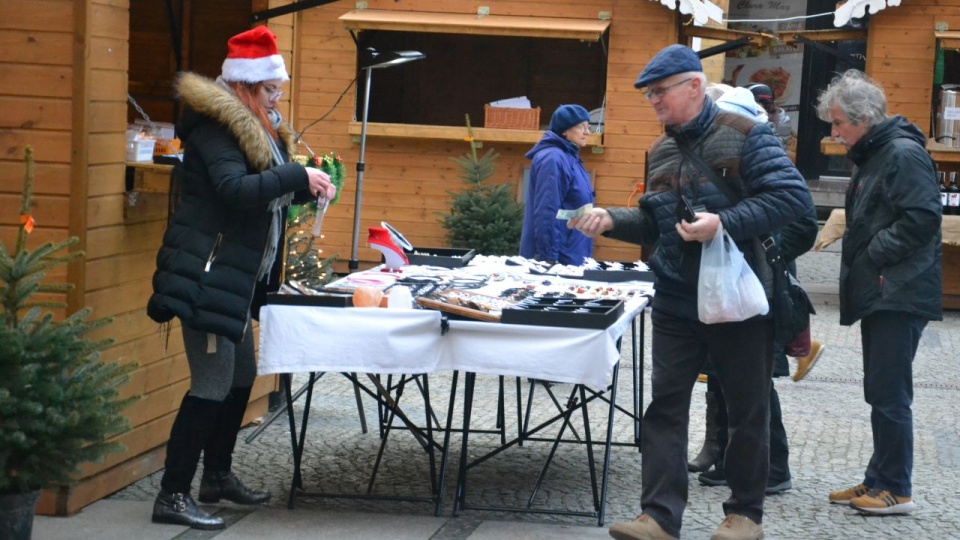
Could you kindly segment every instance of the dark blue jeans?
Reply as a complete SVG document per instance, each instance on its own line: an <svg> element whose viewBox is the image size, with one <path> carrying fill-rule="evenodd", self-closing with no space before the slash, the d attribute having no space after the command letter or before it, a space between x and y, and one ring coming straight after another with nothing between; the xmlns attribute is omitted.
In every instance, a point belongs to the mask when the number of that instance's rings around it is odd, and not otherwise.
<svg viewBox="0 0 960 540"><path fill-rule="evenodd" d="M927 319L903 312L881 311L862 318L861 325L864 377L864 398L871 407L871 420L874 450L867 467L863 483L868 487L888 490L895 496L912 496L913 435L911 406L913 398L912 365Z"/></svg>
<svg viewBox="0 0 960 540"><path fill-rule="evenodd" d="M743 515L758 523L762 522L763 507L768 471L769 439L769 397L773 359L772 322L754 319L742 322L707 325L696 321L675 317L654 308L651 319L653 328L652 347L652 399L643 416L642 443L642 511L650 516L669 534L679 537L683 514L688 497L687 455L689 412L692 390L708 353L727 401L729 432L725 470L731 496L723 505L725 514L733 513Z"/></svg>

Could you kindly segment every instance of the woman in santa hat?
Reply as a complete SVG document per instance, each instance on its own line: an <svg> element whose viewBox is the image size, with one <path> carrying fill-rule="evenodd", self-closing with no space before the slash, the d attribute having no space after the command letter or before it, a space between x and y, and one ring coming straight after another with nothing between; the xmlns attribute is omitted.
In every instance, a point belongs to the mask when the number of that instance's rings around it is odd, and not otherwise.
<svg viewBox="0 0 960 540"><path fill-rule="evenodd" d="M153 522L178 524L200 529L223 529L223 520L200 509L189 494L202 450L203 468L198 500L213 504L223 499L239 504L259 504L268 501L271 493L247 488L231 471L232 454L256 374L251 319L256 319L268 291L278 289L286 209L297 198L304 201L319 197L334 198L336 191L328 176L318 169L301 166L290 159L296 148L295 135L275 109L288 75L273 34L266 27L260 26L230 38L221 76L214 81L193 73L180 73L175 84L183 110L176 129L184 147L183 162L174 169L174 200L179 200L170 218L158 256L147 313L155 321L166 324L179 317L192 381L171 429L160 492L153 507Z"/></svg>

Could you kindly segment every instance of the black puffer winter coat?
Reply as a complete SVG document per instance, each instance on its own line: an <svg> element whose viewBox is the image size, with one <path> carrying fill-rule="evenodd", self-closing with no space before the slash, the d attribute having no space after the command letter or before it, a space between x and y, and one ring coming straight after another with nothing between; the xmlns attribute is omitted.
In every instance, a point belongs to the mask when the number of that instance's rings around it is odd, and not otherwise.
<svg viewBox="0 0 960 540"><path fill-rule="evenodd" d="M153 278L154 293L148 302L147 313L154 321L167 322L175 316L191 328L225 336L235 342L241 342L249 312L256 316L268 288L276 288L279 283L279 266L275 261L269 285L256 279L267 244L273 214L267 210L269 203L284 194L308 189L308 177L304 167L294 162L273 167L267 135L258 119L228 91L210 80L195 74L182 73L177 80L177 90L185 109L177 129L184 146L184 160L181 166L182 199L169 224L157 257L157 269ZM292 132L283 123L279 130L281 151L295 149ZM282 228L278 259L282 251Z"/></svg>
<svg viewBox="0 0 960 540"><path fill-rule="evenodd" d="M920 129L896 115L873 127L847 153L856 166L849 185L845 201L846 229L843 237L840 283L840 324L849 325L876 311L887 310L907 312L933 320L942 320L941 231L941 205L933 161L925 150L926 140Z"/></svg>
<svg viewBox="0 0 960 540"><path fill-rule="evenodd" d="M654 143L648 154L648 174L645 193L639 202L639 208L608 208L615 227L606 236L634 243L656 245L649 263L656 276L653 307L683 318L698 320L697 287L702 246L701 242L684 242L676 231L678 220L677 207L681 191L694 205L703 204L708 212L718 214L724 228L736 242L750 265L761 279L770 272L761 252L756 251L754 239L783 226L812 211L813 203L805 182L788 157L768 124L758 124L740 115L720 111L710 98L705 98L703 110L696 118L683 125L672 127ZM744 197L735 205L716 187L683 158L677 146L677 138L684 139L721 180L725 180Z"/></svg>

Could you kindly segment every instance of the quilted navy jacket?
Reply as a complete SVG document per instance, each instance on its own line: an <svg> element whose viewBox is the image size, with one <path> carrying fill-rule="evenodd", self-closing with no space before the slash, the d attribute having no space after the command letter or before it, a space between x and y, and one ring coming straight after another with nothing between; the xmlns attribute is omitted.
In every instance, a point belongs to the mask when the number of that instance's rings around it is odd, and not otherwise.
<svg viewBox="0 0 960 540"><path fill-rule="evenodd" d="M648 152L648 172L645 192L637 208L609 208L615 227L606 236L638 244L655 245L650 264L656 276L653 308L681 317L697 321L697 286L702 243L682 241L675 228L678 221L677 208L681 192L695 205L704 205L709 212L718 214L724 228L735 241L750 265L769 289L770 271L754 239L786 225L812 211L813 203L804 179L786 155L779 141L768 124L758 124L740 115L720 111L710 98L705 98L703 110L695 119L678 126L669 126ZM743 198L735 205L716 187L683 158L676 139L685 140L721 180L727 181Z"/></svg>

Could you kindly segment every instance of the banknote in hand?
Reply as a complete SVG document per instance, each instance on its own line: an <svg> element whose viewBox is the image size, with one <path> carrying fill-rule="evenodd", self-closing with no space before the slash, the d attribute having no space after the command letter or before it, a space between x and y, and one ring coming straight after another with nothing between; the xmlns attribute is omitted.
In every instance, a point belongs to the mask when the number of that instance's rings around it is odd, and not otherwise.
<svg viewBox="0 0 960 540"><path fill-rule="evenodd" d="M568 220L581 217L592 211L593 207L592 203L588 203L576 209L559 209L556 216L556 219L564 220Z"/></svg>

